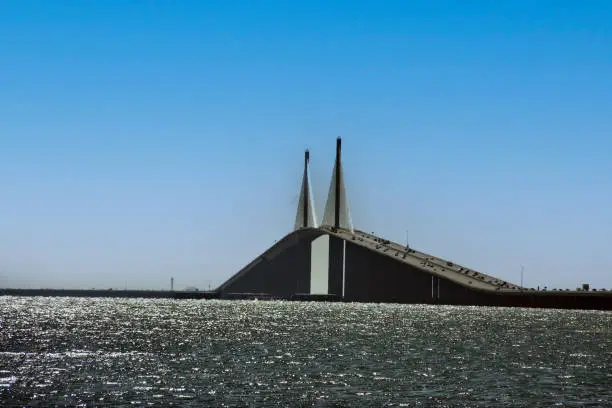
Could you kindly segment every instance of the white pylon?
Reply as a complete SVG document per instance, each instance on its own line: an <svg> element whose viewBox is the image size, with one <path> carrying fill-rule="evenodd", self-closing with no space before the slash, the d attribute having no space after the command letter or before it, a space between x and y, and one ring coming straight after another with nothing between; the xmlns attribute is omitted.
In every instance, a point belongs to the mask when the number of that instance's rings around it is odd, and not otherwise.
<svg viewBox="0 0 612 408"><path fill-rule="evenodd" d="M342 165L341 162L341 138L337 137L336 158L334 166L333 173L323 218L322 225L339 227L353 232L353 228L349 206L347 198Z"/></svg>
<svg viewBox="0 0 612 408"><path fill-rule="evenodd" d="M316 229L317 223L314 202L310 181L309 172L309 151L306 149L305 156L304 172L295 223L294 230L311 227Z"/></svg>

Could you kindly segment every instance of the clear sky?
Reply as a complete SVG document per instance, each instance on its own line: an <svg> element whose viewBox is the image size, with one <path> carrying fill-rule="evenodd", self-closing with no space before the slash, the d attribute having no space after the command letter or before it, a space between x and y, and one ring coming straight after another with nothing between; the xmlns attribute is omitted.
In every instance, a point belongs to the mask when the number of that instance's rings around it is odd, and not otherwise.
<svg viewBox="0 0 612 408"><path fill-rule="evenodd" d="M173 275L177 286L215 287L293 228L305 147L311 148L312 179L319 218L322 214L333 165L335 138L342 135L347 188L354 226L403 243L407 232L411 246L519 284L521 264L525 269L525 285L567 288L589 281L592 286L612 288L612 2L608 1L185 1L12 1L0 1L0 287L167 288Z"/></svg>

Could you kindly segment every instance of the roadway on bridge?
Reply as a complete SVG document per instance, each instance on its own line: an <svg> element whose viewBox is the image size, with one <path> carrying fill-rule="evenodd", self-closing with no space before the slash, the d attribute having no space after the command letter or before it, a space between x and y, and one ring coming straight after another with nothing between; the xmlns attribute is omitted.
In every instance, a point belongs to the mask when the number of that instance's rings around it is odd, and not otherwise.
<svg viewBox="0 0 612 408"><path fill-rule="evenodd" d="M453 281L467 287L489 291L509 291L514 292L521 289L521 287L483 273L472 270L453 263L407 247L359 230L350 231L345 229L323 226L319 228L331 235L367 248L378 253L385 255L434 275Z"/></svg>

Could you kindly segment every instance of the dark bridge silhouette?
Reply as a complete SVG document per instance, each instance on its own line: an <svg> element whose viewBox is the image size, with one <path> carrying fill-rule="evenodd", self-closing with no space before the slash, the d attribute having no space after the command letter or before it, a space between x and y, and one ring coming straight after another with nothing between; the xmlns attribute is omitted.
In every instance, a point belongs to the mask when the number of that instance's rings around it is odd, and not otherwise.
<svg viewBox="0 0 612 408"><path fill-rule="evenodd" d="M330 300L348 301L472 305L543 307L560 308L612 309L612 292L598 291L542 291L525 288L495 277L359 230L353 227L348 203L341 159L341 139L337 138L335 164L322 223L318 226L309 182L309 152L306 150L304 172L294 231L284 237L222 284L216 291L221 298L264 298Z"/></svg>

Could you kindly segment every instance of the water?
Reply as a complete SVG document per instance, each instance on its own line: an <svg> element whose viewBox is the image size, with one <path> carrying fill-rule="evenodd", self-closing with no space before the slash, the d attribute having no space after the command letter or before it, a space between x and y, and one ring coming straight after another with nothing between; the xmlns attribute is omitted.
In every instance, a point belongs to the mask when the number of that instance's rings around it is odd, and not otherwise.
<svg viewBox="0 0 612 408"><path fill-rule="evenodd" d="M236 301L186 301L117 299L0 297L0 406L195 406L380 407L384 406L463 407L612 406L612 313L604 312L432 306Z"/></svg>

